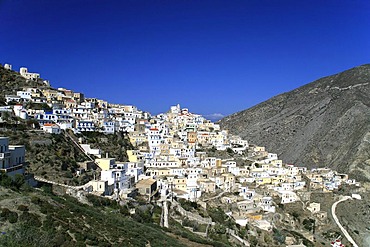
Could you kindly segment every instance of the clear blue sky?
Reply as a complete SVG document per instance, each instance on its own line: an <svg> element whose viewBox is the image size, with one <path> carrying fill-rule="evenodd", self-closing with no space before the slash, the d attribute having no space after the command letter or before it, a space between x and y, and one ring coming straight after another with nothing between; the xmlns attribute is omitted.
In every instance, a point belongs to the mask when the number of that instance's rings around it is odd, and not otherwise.
<svg viewBox="0 0 370 247"><path fill-rule="evenodd" d="M370 62L370 2L366 0L327 0L323 1L247 0L240 1L194 0L174 0L86 1L74 0L60 1L40 0L34 1L0 0L0 63L11 63L17 71L21 65L28 67L30 72L38 72L55 87L63 87L84 93L88 97L98 97L114 103L132 104L152 113L163 112L178 103L194 112L206 115L217 113L227 115L245 109L276 95L296 88L319 78Z"/></svg>

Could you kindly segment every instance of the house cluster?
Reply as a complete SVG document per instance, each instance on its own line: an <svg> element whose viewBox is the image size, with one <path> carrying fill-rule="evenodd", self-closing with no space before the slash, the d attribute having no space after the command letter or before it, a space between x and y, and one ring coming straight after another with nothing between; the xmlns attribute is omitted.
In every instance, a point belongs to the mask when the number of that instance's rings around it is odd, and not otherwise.
<svg viewBox="0 0 370 247"><path fill-rule="evenodd" d="M63 88L54 89L49 87L42 88L30 87L24 87L23 89L16 92L16 95L5 95L5 100L8 106L1 107L0 112L2 117L4 112L12 112L17 116L23 119L31 118L36 119L42 128L47 132L58 134L61 130L70 129L77 133L89 131L92 132L97 131L109 134L119 131L128 132L133 132L136 123L141 119L148 119L150 115L137 109L135 106L128 105L110 104L107 101L95 98L85 98L84 94ZM21 68L21 75L27 78L36 78L34 73L28 73L26 68ZM5 64L5 68L11 69L11 65ZM43 105L37 108L37 104ZM32 103L31 108L28 103Z"/></svg>
<svg viewBox="0 0 370 247"><path fill-rule="evenodd" d="M14 95L6 95L7 103L14 101L18 104L1 108L0 111L13 111L20 119L34 118L46 132L58 134L61 130L72 129L75 133L99 131L109 135L118 132L127 132L130 140L135 149L127 151L129 162L121 162L109 157L102 158L99 150L91 149L89 145L80 145L86 152L97 157L95 163L102 169L98 180L90 181L89 191L101 195L114 195L126 198L136 192L147 196L149 200L158 193L162 198L171 197L183 198L194 201L202 199L209 194L229 192L226 197L219 194L222 201L230 209L228 213L239 225L245 225L250 221L261 229L270 230L272 226L263 213L275 212L275 205L279 203L284 204L303 201L307 191L332 191L337 189L343 184L351 184L358 185L355 180L349 179L348 175L338 173L330 169L324 168L309 170L303 167L283 163L276 154L267 152L264 147L252 145L238 136L229 134L227 130L222 130L219 125L208 120L203 117L177 105L171 106L168 112L153 116L130 105L112 104L100 99L92 98L85 98L83 94L62 88L54 89L49 87L44 89L25 87ZM10 162L11 153L6 140L0 138L1 145L0 160L0 169L12 169L25 160L17 160ZM25 109L23 102L44 103L49 106L49 110ZM306 209L321 216L320 205L313 202ZM38 74L34 75L21 68L21 75L29 79L38 78ZM214 153L226 153L225 157L237 157L224 159ZM11 65L4 65L5 68L11 69ZM14 146L15 154L19 150Z"/></svg>
<svg viewBox="0 0 370 247"><path fill-rule="evenodd" d="M277 154L267 152L264 147L251 145L246 141L237 136L231 135L225 130L221 130L219 125L211 122L199 115L191 113L188 109L176 105L171 107L169 112L153 116L149 119L140 118L128 133L131 142L136 149L127 151L129 162L122 164L116 164L115 160L109 158L97 159L97 163L106 162L102 169L101 181L94 181L102 185L99 192L106 195L118 191L126 196L136 188L140 194L146 195L149 199L158 193L164 198L169 197L183 198L194 201L203 199L202 195L211 194L218 192L233 192L221 197L221 201L230 208L229 214L239 225L245 225L250 221L258 227L267 230L271 229L270 221L264 217L264 213L275 212L275 205L279 203L284 204L305 200L304 196L311 191L332 191L338 189L341 184L356 184L355 180L350 180L346 174L341 174L326 168L322 168L310 170L290 164L285 164L278 158ZM326 218L325 212L320 211L320 205L314 202L306 208L318 217ZM237 154L232 158L224 159L209 154L217 151Z"/></svg>

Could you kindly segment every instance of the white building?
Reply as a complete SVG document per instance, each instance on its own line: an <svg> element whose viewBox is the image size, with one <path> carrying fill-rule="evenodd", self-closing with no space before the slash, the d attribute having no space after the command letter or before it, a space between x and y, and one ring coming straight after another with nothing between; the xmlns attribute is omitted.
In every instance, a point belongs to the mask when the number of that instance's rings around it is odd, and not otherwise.
<svg viewBox="0 0 370 247"><path fill-rule="evenodd" d="M79 132L94 132L96 128L94 122L90 120L85 120L81 121L77 121L76 131Z"/></svg>
<svg viewBox="0 0 370 247"><path fill-rule="evenodd" d="M13 109L14 113L17 117L21 117L20 118L25 120L26 119L28 118L28 114L26 109L23 108L23 105L14 105Z"/></svg>
<svg viewBox="0 0 370 247"><path fill-rule="evenodd" d="M93 155L99 158L101 158L101 150L99 149L95 149L91 148L90 144L80 144L81 148L82 147L86 154Z"/></svg>
<svg viewBox="0 0 370 247"><path fill-rule="evenodd" d="M6 64L8 63L4 64L4 69L11 70L12 70L12 65L10 64Z"/></svg>
<svg viewBox="0 0 370 247"><path fill-rule="evenodd" d="M12 177L16 174L24 174L25 150L25 147L22 145L12 146L14 145L9 145L9 138L7 137L0 137L0 172L4 172L10 176L12 176Z"/></svg>
<svg viewBox="0 0 370 247"><path fill-rule="evenodd" d="M146 167L148 168L148 167L165 168L169 168L180 167L180 164L176 161L171 161L156 159L158 160L152 160L145 164Z"/></svg>
<svg viewBox="0 0 370 247"><path fill-rule="evenodd" d="M279 195L281 196L281 203L283 204L287 203L291 203L299 200L298 196L294 192L290 191L279 191Z"/></svg>
<svg viewBox="0 0 370 247"><path fill-rule="evenodd" d="M307 208L307 210L308 210L312 213L316 213L320 211L321 207L320 208L320 203L317 203L313 202L312 204L311 202Z"/></svg>
<svg viewBox="0 0 370 247"><path fill-rule="evenodd" d="M21 97L20 97L16 95L5 95L5 100L7 104L10 102L20 102L22 101Z"/></svg>
<svg viewBox="0 0 370 247"><path fill-rule="evenodd" d="M163 140L159 132L159 129L157 128L150 128L147 134L148 138L148 143L150 152L154 154L154 155L158 155L160 152L160 146L163 142Z"/></svg>
<svg viewBox="0 0 370 247"><path fill-rule="evenodd" d="M103 181L107 181L109 185L113 185L115 191L120 191L122 190L131 188L132 184L131 183L131 176L127 176L126 174L126 170L123 164L121 165L115 165L109 169L107 170L102 170L101 173L101 180Z"/></svg>
<svg viewBox="0 0 370 247"><path fill-rule="evenodd" d="M144 175L144 163L140 162L129 162L125 164L126 168L126 175L133 177L134 177L135 181L134 180L135 184L139 179L139 178L143 173Z"/></svg>
<svg viewBox="0 0 370 247"><path fill-rule="evenodd" d="M61 133L61 129L57 124L47 123L48 124L44 124L42 128L46 133L55 134L59 134Z"/></svg>
<svg viewBox="0 0 370 247"><path fill-rule="evenodd" d="M104 132L106 134L114 134L115 132L115 122L113 121L103 121L102 126L102 132Z"/></svg>
<svg viewBox="0 0 370 247"><path fill-rule="evenodd" d="M32 99L31 92L25 91L17 91L17 96L18 96L27 101L30 101Z"/></svg>
<svg viewBox="0 0 370 247"><path fill-rule="evenodd" d="M27 79L36 80L40 78L40 74L36 73L31 73L27 71L29 70L25 67L21 67L20 69L20 73L23 77Z"/></svg>

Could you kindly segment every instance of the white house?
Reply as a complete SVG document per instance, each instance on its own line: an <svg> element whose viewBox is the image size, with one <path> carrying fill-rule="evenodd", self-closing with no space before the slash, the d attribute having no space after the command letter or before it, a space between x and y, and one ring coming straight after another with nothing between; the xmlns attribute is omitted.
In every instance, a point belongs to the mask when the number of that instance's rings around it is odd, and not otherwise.
<svg viewBox="0 0 370 247"><path fill-rule="evenodd" d="M4 64L4 69L11 70L12 70L12 65L10 64L6 64L8 63Z"/></svg>
<svg viewBox="0 0 370 247"><path fill-rule="evenodd" d="M20 97L16 95L5 95L5 100L7 104L10 102L20 102L22 101L21 97Z"/></svg>
<svg viewBox="0 0 370 247"><path fill-rule="evenodd" d="M133 177L134 177L135 181L135 184L139 179L139 178L143 173L144 175L144 163L142 162L127 162L126 164L125 162L126 170L126 175Z"/></svg>
<svg viewBox="0 0 370 247"><path fill-rule="evenodd" d="M45 124L44 124L42 128L43 130L44 131L48 133L55 134L59 134L61 133L61 129L57 124L47 123Z"/></svg>
<svg viewBox="0 0 370 247"><path fill-rule="evenodd" d="M148 138L148 143L150 152L154 154L154 155L158 155L160 152L160 146L163 142L161 141L163 141L158 128L150 128L147 134Z"/></svg>
<svg viewBox="0 0 370 247"><path fill-rule="evenodd" d="M283 204L287 203L291 203L299 200L298 196L294 192L290 191L280 191L278 192L281 198L281 203Z"/></svg>
<svg viewBox="0 0 370 247"><path fill-rule="evenodd" d="M248 219L246 217L233 214L232 216L234 219L236 224L237 224L244 227L248 224Z"/></svg>
<svg viewBox="0 0 370 247"><path fill-rule="evenodd" d="M104 132L106 134L114 134L115 132L115 122L113 121L103 121L102 126L102 132Z"/></svg>
<svg viewBox="0 0 370 247"><path fill-rule="evenodd" d="M79 132L94 132L96 129L94 122L90 120L79 120L81 121L77 121L76 131Z"/></svg>
<svg viewBox="0 0 370 247"><path fill-rule="evenodd" d="M31 93L32 92L26 91L17 91L17 96L18 96L24 100L27 101L31 101L32 98Z"/></svg>
<svg viewBox="0 0 370 247"><path fill-rule="evenodd" d="M99 149L95 149L91 148L90 144L80 144L80 145L83 149L85 152L85 153L93 155L99 158L101 158L101 150Z"/></svg>
<svg viewBox="0 0 370 247"><path fill-rule="evenodd" d="M114 185L114 190L116 191L120 191L124 189L128 189L132 187L131 180L131 176L127 176L126 173L126 168L125 170L123 166L118 166L115 168L111 168L107 170L102 170L101 173L101 180L104 181L108 181L108 185Z"/></svg>
<svg viewBox="0 0 370 247"><path fill-rule="evenodd" d="M308 210L312 213L316 213L320 211L320 203L317 203L313 202L312 204L311 202L307 208L307 210Z"/></svg>
<svg viewBox="0 0 370 247"><path fill-rule="evenodd" d="M24 67L21 67L20 69L20 73L23 77L27 79L36 80L40 78L40 74L36 73L32 73L28 72L28 69Z"/></svg>
<svg viewBox="0 0 370 247"><path fill-rule="evenodd" d="M16 175L17 174L24 174L25 151L25 146L21 145L9 145L9 138L7 137L0 137L0 172L3 172L7 174L12 177Z"/></svg>
<svg viewBox="0 0 370 247"><path fill-rule="evenodd" d="M26 109L23 108L23 105L19 104L16 105L15 104L13 108L14 114L22 119L26 119L28 118L28 114Z"/></svg>

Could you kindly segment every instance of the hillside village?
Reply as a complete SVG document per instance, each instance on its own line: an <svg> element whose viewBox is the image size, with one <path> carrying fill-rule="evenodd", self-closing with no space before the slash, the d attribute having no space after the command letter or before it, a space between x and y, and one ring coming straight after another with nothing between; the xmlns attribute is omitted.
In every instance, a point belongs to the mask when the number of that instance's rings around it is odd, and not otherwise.
<svg viewBox="0 0 370 247"><path fill-rule="evenodd" d="M164 202L183 199L198 203L207 208L216 199L221 201L224 212L240 226L252 225L264 231L271 232L275 225L275 216L279 208L300 202L305 212L315 219L317 227L327 224L328 211L321 208L328 207L310 197L314 193L336 193L342 186L352 186L360 189L360 184L346 174L341 174L329 168L318 168L310 170L300 164L287 164L274 153L228 132L215 123L178 105L171 106L167 112L154 116L131 105L113 104L101 99L87 97L82 93L63 88L52 89L49 82L45 81L48 88L25 87L11 95L5 95L6 106L0 106L0 122L6 122L8 117L13 114L21 119L35 119L40 129L47 133L58 135L66 135L92 160L84 163L74 175L78 176L88 170L97 169L100 174L80 188L86 192L119 200L126 200L141 195L149 201ZM83 136L88 132L99 132L109 135L118 132L126 132L134 149L127 151L128 160L118 160L103 154L105 150L93 149ZM12 176L24 173L25 146L9 146L9 138L1 137L1 170ZM20 73L26 80L38 80L41 76L36 73L29 73L27 68L21 68ZM25 107L28 103L47 105L46 109ZM309 241L314 241L314 235L307 231L304 235ZM297 244L294 239L286 240L287 247ZM11 65L7 64L3 68L11 70ZM53 181L52 176L47 179ZM42 177L35 180L42 181Z"/></svg>

